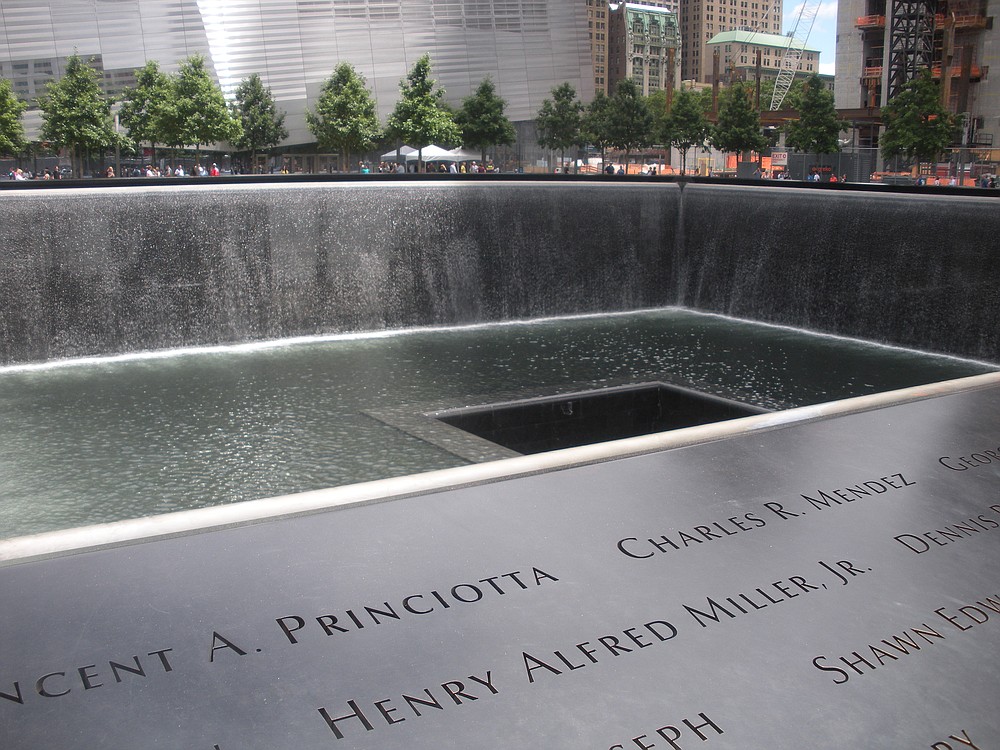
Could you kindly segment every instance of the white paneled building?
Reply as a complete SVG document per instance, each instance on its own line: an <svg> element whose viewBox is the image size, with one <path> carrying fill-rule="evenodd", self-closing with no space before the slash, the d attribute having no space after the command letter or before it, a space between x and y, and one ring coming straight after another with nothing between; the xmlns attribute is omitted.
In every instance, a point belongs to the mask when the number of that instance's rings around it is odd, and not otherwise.
<svg viewBox="0 0 1000 750"><path fill-rule="evenodd" d="M0 75L12 81L17 94L29 102L44 91L45 84L61 74L66 58L76 52L101 70L107 93L115 94L134 81L134 71L153 59L171 73L186 56L204 53L224 91L232 91L244 77L258 72L287 114L288 145L314 141L305 124L305 110L314 106L321 84L340 61L350 62L365 76L384 120L397 101L399 81L422 54L430 53L434 76L455 105L489 75L508 104L507 115L516 122L531 123L553 87L568 80L587 102L594 94L594 76L585 4L566 0L0 0ZM34 107L24 116L29 137L34 137L41 121Z"/></svg>

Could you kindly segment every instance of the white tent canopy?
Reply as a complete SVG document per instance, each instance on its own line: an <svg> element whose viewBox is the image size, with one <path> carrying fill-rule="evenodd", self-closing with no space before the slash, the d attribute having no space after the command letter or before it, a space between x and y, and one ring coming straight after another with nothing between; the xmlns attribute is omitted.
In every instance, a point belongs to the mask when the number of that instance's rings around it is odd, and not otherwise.
<svg viewBox="0 0 1000 750"><path fill-rule="evenodd" d="M455 159L451 152L445 149L435 145L430 145L422 148L422 153L415 150L406 156L406 160L409 162L418 160L418 154L424 162L445 161L454 161Z"/></svg>
<svg viewBox="0 0 1000 750"><path fill-rule="evenodd" d="M448 150L436 145L430 145L423 147L422 152L418 149L404 144L398 152L404 162L411 163L417 161L419 155L424 162L460 162L477 161L481 159L481 154L465 150L460 147ZM394 150L381 155L380 160L385 161L397 161L397 151Z"/></svg>
<svg viewBox="0 0 1000 750"><path fill-rule="evenodd" d="M425 162L454 161L479 161L483 155L460 148L447 149L440 146L431 145L424 147L422 151L411 146L400 146L399 155L404 162L411 164L421 157ZM380 157L381 161L396 161L396 151L388 151Z"/></svg>
<svg viewBox="0 0 1000 750"><path fill-rule="evenodd" d="M399 149L398 153L403 159L405 161L408 155L416 152L416 149L409 146L404 145ZM397 157L397 150L393 150L381 155L380 160L383 161L396 161Z"/></svg>
<svg viewBox="0 0 1000 750"><path fill-rule="evenodd" d="M461 148L457 148L450 151L451 157L454 160L459 162L476 161L482 160L481 154L468 151Z"/></svg>

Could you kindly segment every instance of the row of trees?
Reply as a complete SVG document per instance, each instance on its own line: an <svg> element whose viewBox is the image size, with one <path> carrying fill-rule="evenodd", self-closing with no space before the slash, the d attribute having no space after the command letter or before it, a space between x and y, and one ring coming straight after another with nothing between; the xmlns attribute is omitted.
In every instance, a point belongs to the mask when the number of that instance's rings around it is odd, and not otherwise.
<svg viewBox="0 0 1000 750"><path fill-rule="evenodd" d="M278 145L288 134L271 92L255 73L240 83L230 106L210 75L204 58L196 55L182 61L176 74L166 75L153 60L136 71L136 85L125 91L117 114L124 133L115 129L111 115L113 102L101 93L97 72L76 54L68 59L64 77L50 84L38 102L43 117L42 141L70 151L76 168L81 155L115 146L131 151L144 142L177 148L227 142L256 159L257 151ZM712 91L677 91L668 112L665 91L643 98L632 81L624 80L610 97L601 93L585 106L568 82L555 88L539 110L536 123L541 146L560 152L587 145L624 152L626 161L632 153L655 143L677 147L685 170L688 151L712 146L724 152L762 151L777 135L765 136L750 85L738 81L721 92L714 125L707 116L713 108ZM321 148L339 153L346 169L353 154L366 153L382 141L404 142L418 148L431 144L461 145L484 152L489 147L514 143L515 129L504 113L505 104L488 78L454 111L445 100L444 93L431 78L430 58L422 56L400 83L400 97L383 128L364 78L349 63L341 63L323 84L315 109L306 113L307 124ZM951 144L960 121L940 104L938 83L925 71L882 110L886 128L882 141L883 155L930 160ZM786 145L798 151L823 154L839 151L838 135L845 125L838 120L832 97L815 74L793 88L787 100L800 116L785 125ZM7 80L0 80L0 153L17 154L27 146L20 120L26 105L15 97Z"/></svg>
<svg viewBox="0 0 1000 750"><path fill-rule="evenodd" d="M204 57L197 54L181 62L177 74L165 74L154 60L136 71L136 85L123 91L117 116L123 133L113 125L112 100L101 93L97 71L75 54L67 60L64 77L50 84L38 102L43 121L40 138L49 145L69 150L75 172L84 154L116 147L134 152L142 142L176 148L195 146L196 156L203 145L225 142L249 154L255 163L257 151L275 146L288 137L284 113L278 109L272 94L256 73L243 80L235 90L233 105L228 105L219 86L212 80ZM504 116L505 102L496 93L493 83L487 78L456 112L444 101L445 92L430 78L431 66L429 55L420 58L400 85L401 95L384 129L378 119L375 102L363 78L349 63L341 63L323 84L315 109L306 113L307 124L321 148L338 152L346 169L352 153L364 153L387 138L421 148L432 143L469 146L484 151L489 146L513 144L515 137L514 125ZM27 105L15 98L8 81L0 80L0 153L18 154L27 146L20 118Z"/></svg>
<svg viewBox="0 0 1000 750"><path fill-rule="evenodd" d="M567 83L557 87L543 104L537 120L540 144L560 152L590 144L601 149L603 159L607 147L624 152L626 162L633 151L655 144L671 145L680 151L682 172L686 170L687 151L712 147L724 152L759 152L775 143L777 132L764 133L751 86L738 80L721 92L714 125L707 116L714 108L712 91L678 91L668 110L665 91L641 98L633 81L621 81L611 98L600 92L587 106L577 100L574 89ZM909 160L931 161L955 142L962 119L948 111L940 102L940 88L928 69L906 85L881 111L885 127L880 146L885 159L901 156ZM785 146L803 153L828 154L840 151L839 135L846 127L834 108L833 96L816 73L795 84L786 98L787 105L798 112L798 118L784 123ZM759 100L770 101L771 97L765 86Z"/></svg>
<svg viewBox="0 0 1000 750"><path fill-rule="evenodd" d="M624 153L626 162L635 150L657 144L674 146L680 152L682 173L686 169L687 153L692 149L705 149L710 145L723 152L759 152L772 143L762 130L759 110L754 105L752 87L738 80L721 92L715 125L708 119L714 103L712 91L682 90L675 95L668 112L665 91L646 98L641 96L634 81L622 80L611 97L599 92L587 106L578 100L572 86L565 83L553 90L552 97L544 102L537 120L540 144L564 154L567 149L591 145L601 149L602 161L608 147ZM797 88L793 98L801 117L786 126L786 141L791 148L816 153L829 153L839 150L838 135L842 127L834 109L832 96L824 87L818 76L813 75Z"/></svg>
<svg viewBox="0 0 1000 750"><path fill-rule="evenodd" d="M194 56L182 62L177 75L166 75L153 60L136 72L136 87L126 90L118 115L124 134L115 125L112 115L113 101L102 93L97 72L76 54L67 59L64 77L49 84L38 102L42 117L41 137L44 144L69 151L74 172L81 174L81 160L86 154L115 147L130 151L143 141L177 147L194 145L198 150L203 145L223 141L238 143L254 131L254 122L241 116L244 99L253 89L253 81L244 82L237 94L237 103L231 110L222 93L209 74L203 56ZM12 96L8 82L0 83L0 153L18 153L27 146L20 117L27 105ZM278 116L277 130L268 137L275 143L286 136Z"/></svg>
<svg viewBox="0 0 1000 750"><path fill-rule="evenodd" d="M366 152L384 140L406 143L420 151L431 143L452 146L462 145L479 150L485 162L485 150L491 146L512 145L516 137L514 126L504 114L506 102L498 96L490 78L484 79L473 94L463 100L461 108L455 112L446 102L445 93L431 78L430 56L424 55L414 65L400 85L400 96L383 129L378 119L374 99L367 88L365 80L349 63L341 63L324 83L315 110L306 113L307 124L322 149L337 151L348 165L352 154ZM418 152L418 163L423 156Z"/></svg>

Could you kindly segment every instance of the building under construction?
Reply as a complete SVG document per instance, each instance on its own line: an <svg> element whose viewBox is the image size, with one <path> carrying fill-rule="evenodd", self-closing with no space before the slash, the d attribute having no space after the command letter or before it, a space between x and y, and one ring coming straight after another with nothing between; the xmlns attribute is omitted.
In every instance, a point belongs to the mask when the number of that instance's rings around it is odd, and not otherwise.
<svg viewBox="0 0 1000 750"><path fill-rule="evenodd" d="M967 151L969 158L989 162L998 161L994 146L1000 144L1000 66L990 78L990 68L1000 64L1000 39L996 38L989 0L840 0L838 10L835 101L838 109L855 115L855 136L857 146L877 146L879 131L877 112L906 84L927 67L942 83L942 96L952 111L964 115L964 127L955 146Z"/></svg>

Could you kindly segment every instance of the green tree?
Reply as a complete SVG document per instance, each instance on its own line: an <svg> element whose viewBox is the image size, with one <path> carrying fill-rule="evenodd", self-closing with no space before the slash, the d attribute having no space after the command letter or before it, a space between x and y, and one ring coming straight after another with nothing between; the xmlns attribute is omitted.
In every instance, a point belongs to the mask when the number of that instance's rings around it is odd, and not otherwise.
<svg viewBox="0 0 1000 750"><path fill-rule="evenodd" d="M231 114L221 90L213 80L208 70L205 57L201 55L194 55L181 62L178 73L172 82L172 100L161 110L164 116L161 122L167 124L166 131L173 145L196 145L196 162L201 146L226 141L233 142L240 137L240 125Z"/></svg>
<svg viewBox="0 0 1000 750"><path fill-rule="evenodd" d="M504 113L506 102L496 94L495 87L490 79L486 77L472 95L464 99L461 110L457 113L456 121L462 132L463 146L480 149L483 163L486 159L486 150L487 146L512 145L516 138L516 132L513 125Z"/></svg>
<svg viewBox="0 0 1000 750"><path fill-rule="evenodd" d="M670 114L666 121L665 129L662 135L662 139L678 149L681 157L681 175L686 174L686 158L688 150L692 148L704 148L712 133L712 127L705 113L703 98L700 94L689 90L682 90L675 96Z"/></svg>
<svg viewBox="0 0 1000 750"><path fill-rule="evenodd" d="M752 97L753 93L745 83L738 81L732 84L721 98L717 124L710 138L712 145L720 151L738 153L752 151L761 151L766 145L766 140L762 133L759 112L753 108Z"/></svg>
<svg viewBox="0 0 1000 750"><path fill-rule="evenodd" d="M804 81L798 104L799 119L788 122L785 126L786 143L789 147L801 152L820 154L827 154L840 151L838 136L844 125L837 117L832 93L826 89L818 75L814 73Z"/></svg>
<svg viewBox="0 0 1000 750"><path fill-rule="evenodd" d="M940 102L940 88L926 68L918 77L908 82L892 100L881 110L885 129L881 139L882 154L887 159L898 155L923 161L931 161L954 141L960 119L946 109Z"/></svg>
<svg viewBox="0 0 1000 750"><path fill-rule="evenodd" d="M652 137L655 142L665 144L668 142L662 138L669 113L667 110L667 92L662 89L657 89L649 94L646 98L647 107L652 115L654 124L653 125Z"/></svg>
<svg viewBox="0 0 1000 750"><path fill-rule="evenodd" d="M634 150L650 145L653 139L654 121L653 115L634 81L629 78L619 81L611 98L610 117L610 142L612 147L625 152L625 162L627 170L630 153Z"/></svg>
<svg viewBox="0 0 1000 750"><path fill-rule="evenodd" d="M348 62L338 64L330 77L323 82L315 112L307 111L306 118L309 129L315 136L321 148L336 151L340 158L342 171L350 170L351 154L370 150L383 135L377 114L375 102L366 85L366 80Z"/></svg>
<svg viewBox="0 0 1000 750"><path fill-rule="evenodd" d="M713 112L713 92L712 88L705 88L698 92L695 92L701 102L703 112L707 114ZM724 95L725 90L723 89L719 92Z"/></svg>
<svg viewBox="0 0 1000 750"><path fill-rule="evenodd" d="M110 101L102 95L97 72L76 54L67 59L64 74L61 78L48 84L45 95L38 100L43 119L41 138L59 148L68 148L75 175L83 175L82 156L94 150L103 150L114 144L118 139L113 127Z"/></svg>
<svg viewBox="0 0 1000 750"><path fill-rule="evenodd" d="M161 71L156 61L148 61L144 67L136 70L136 85L124 91L119 113L119 121L126 130L130 139L136 143L149 142L154 150L157 142L164 142L160 132L162 108L171 101L173 95L170 77Z"/></svg>
<svg viewBox="0 0 1000 750"><path fill-rule="evenodd" d="M613 101L602 91L598 90L583 114L581 125L581 140L600 149L602 166L606 160L606 151L610 144L611 135L610 128L610 112Z"/></svg>
<svg viewBox="0 0 1000 750"><path fill-rule="evenodd" d="M792 82L790 87L785 96L781 105L781 110L798 109L802 94L803 80L801 77L796 77ZM769 110L773 95L775 83L775 79L771 78L763 78L761 82L761 93L760 100L761 110L765 111Z"/></svg>
<svg viewBox="0 0 1000 750"><path fill-rule="evenodd" d="M24 135L24 128L21 119L22 114L28 105L20 100L13 94L10 82L5 79L0 79L0 154L15 155L23 150L27 144Z"/></svg>
<svg viewBox="0 0 1000 750"><path fill-rule="evenodd" d="M289 135L284 125L285 112L279 112L270 88L264 86L259 74L254 73L241 81L235 92L235 101L232 107L232 116L240 123L240 135L233 140L233 146L242 151L251 151L251 164L256 165L256 156L259 149L275 147Z"/></svg>
<svg viewBox="0 0 1000 750"><path fill-rule="evenodd" d="M461 142L461 133L444 101L445 90L436 87L436 82L430 78L431 64L429 55L425 54L417 60L405 79L400 81L401 96L387 122L388 134L418 150L418 168L422 168L422 148L435 143L451 144Z"/></svg>
<svg viewBox="0 0 1000 750"><path fill-rule="evenodd" d="M545 99L536 119L538 143L544 148L560 151L560 164L565 163L565 150L583 141L582 122L583 104L577 100L576 92L572 85L566 82L552 89L552 99Z"/></svg>

